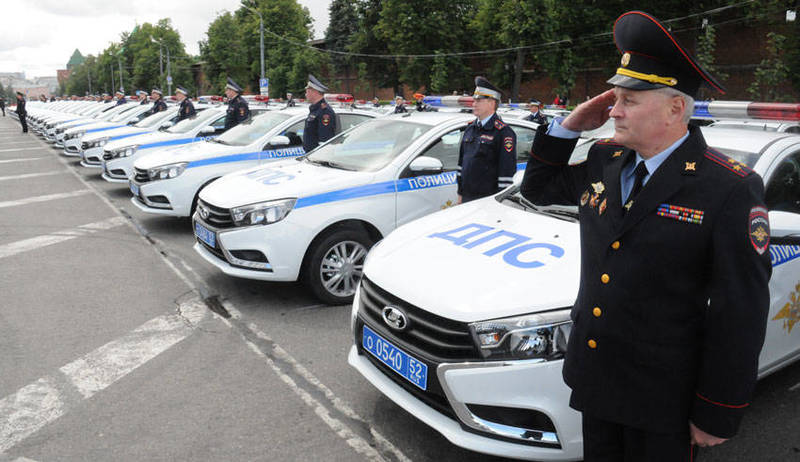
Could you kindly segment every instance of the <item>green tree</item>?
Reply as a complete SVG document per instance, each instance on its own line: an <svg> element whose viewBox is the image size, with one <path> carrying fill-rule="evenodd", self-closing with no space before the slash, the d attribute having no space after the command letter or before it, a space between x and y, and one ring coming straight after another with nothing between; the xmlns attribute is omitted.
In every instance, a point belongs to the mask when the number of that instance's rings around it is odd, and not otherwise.
<svg viewBox="0 0 800 462"><path fill-rule="evenodd" d="M358 29L358 16L356 5L350 0L333 0L329 7L329 14L330 22L325 34L326 47L331 50L340 51L347 51L353 42L354 37ZM337 75L344 74L346 81L343 91L349 93L353 92L350 82L350 76L353 71L353 60L350 56L338 54L331 54L330 61L333 69Z"/></svg>
<svg viewBox="0 0 800 462"><path fill-rule="evenodd" d="M785 92L789 78L789 70L782 58L785 48L786 36L773 32L767 33L767 57L762 60L754 74L754 81L746 91L756 99L762 101L788 101L792 98Z"/></svg>
<svg viewBox="0 0 800 462"><path fill-rule="evenodd" d="M356 7L358 18L358 28L349 47L352 52L365 54L384 55L388 47L388 41L381 35L377 34L377 25L381 18L382 0L357 0ZM397 61L392 59L359 57L358 71L359 81L370 81L370 87L390 87L394 89L396 94L400 94L400 79Z"/></svg>

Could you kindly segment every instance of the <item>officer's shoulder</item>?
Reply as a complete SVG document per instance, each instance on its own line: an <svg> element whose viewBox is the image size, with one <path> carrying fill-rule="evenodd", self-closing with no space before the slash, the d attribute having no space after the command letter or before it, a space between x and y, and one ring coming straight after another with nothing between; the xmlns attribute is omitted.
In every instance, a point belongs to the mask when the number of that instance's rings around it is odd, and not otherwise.
<svg viewBox="0 0 800 462"><path fill-rule="evenodd" d="M708 146L703 153L704 159L704 163L709 165L708 169L711 173L735 179L744 179L754 174L753 170L743 163L720 152Z"/></svg>
<svg viewBox="0 0 800 462"><path fill-rule="evenodd" d="M508 127L498 116L496 119L495 117L494 125L495 129L499 130L503 130L504 128Z"/></svg>

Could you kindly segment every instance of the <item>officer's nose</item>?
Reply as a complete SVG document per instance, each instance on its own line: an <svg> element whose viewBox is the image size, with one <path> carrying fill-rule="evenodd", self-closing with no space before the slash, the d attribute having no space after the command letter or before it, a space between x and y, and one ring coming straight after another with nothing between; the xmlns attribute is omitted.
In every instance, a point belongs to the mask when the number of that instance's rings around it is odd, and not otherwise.
<svg viewBox="0 0 800 462"><path fill-rule="evenodd" d="M623 116L623 112L621 108L621 103L619 98L617 99L616 99L614 104L609 114L610 117L615 119L620 118Z"/></svg>

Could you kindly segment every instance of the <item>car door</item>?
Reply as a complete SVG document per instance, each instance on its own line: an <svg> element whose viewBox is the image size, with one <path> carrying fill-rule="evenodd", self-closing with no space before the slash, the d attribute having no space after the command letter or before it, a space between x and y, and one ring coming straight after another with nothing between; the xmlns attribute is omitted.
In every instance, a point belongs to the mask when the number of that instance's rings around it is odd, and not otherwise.
<svg viewBox="0 0 800 462"><path fill-rule="evenodd" d="M768 178L765 188L765 201L769 210L771 233L769 250L772 263L772 276L770 280L770 307L765 344L760 355L760 370L777 366L794 355L800 354L800 150L784 155Z"/></svg>
<svg viewBox="0 0 800 462"><path fill-rule="evenodd" d="M415 157L424 156L432 157L441 161L444 167L442 173L423 175L412 171L407 167L402 170L396 183L396 227L433 212L455 205L457 200L456 169L458 165L459 151L461 140L465 127L459 127L437 138L429 144Z"/></svg>
<svg viewBox="0 0 800 462"><path fill-rule="evenodd" d="M302 136L304 128L305 118L292 124L287 128L281 132L281 136L286 136L289 140L289 145L277 147L272 146L268 143L263 147L259 155L259 162L262 163L283 158L300 156L305 153L302 144Z"/></svg>

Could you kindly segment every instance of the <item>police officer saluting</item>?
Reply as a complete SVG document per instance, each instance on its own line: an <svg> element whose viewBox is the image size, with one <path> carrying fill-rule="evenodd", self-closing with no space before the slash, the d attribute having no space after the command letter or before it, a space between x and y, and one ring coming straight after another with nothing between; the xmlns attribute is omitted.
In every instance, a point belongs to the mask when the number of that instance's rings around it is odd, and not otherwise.
<svg viewBox="0 0 800 462"><path fill-rule="evenodd" d="M176 98L180 105L179 111L178 122L191 117L195 115L196 111L191 101L188 97L188 91L183 87L177 85L176 92Z"/></svg>
<svg viewBox="0 0 800 462"><path fill-rule="evenodd" d="M572 327L562 374L572 392L570 405L583 413L584 461L691 461L696 446L714 446L735 435L755 387L759 353L763 343L769 304L768 282L771 275L768 214L764 204L762 179L746 166L708 147L699 128L687 124L694 109L693 99L702 83L724 94L724 88L689 55L659 21L646 13L634 11L623 14L614 25L614 39L622 55L620 67L608 82L615 87L578 106L568 117L538 128L522 185L522 194L536 204L571 204L579 206L581 242L581 275L579 295L572 308ZM615 118L615 139L595 142L583 164L566 164L580 131L597 128L610 117Z"/></svg>
<svg viewBox="0 0 800 462"><path fill-rule="evenodd" d="M478 118L467 126L461 141L457 171L458 203L466 202L493 194L512 184L512 178L516 170L516 134L496 113L501 97L501 92L483 77L476 77L475 82L476 87L473 97L473 113Z"/></svg>
<svg viewBox="0 0 800 462"><path fill-rule="evenodd" d="M225 130L229 129L237 125L241 122L249 118L250 114L249 107L247 101L242 98L241 94L243 90L237 83L228 77L225 92L228 99L228 105L225 123Z"/></svg>
<svg viewBox="0 0 800 462"><path fill-rule="evenodd" d="M324 99L324 93L328 91L328 88L318 81L314 76L309 74L306 89L306 98L311 104L309 107L309 114L305 122L303 138L303 147L306 153L313 150L321 143L326 141L335 135L336 128L336 120L334 111Z"/></svg>
<svg viewBox="0 0 800 462"><path fill-rule="evenodd" d="M162 91L158 88L153 88L150 95L152 100L154 100L152 111L150 112L154 114L163 111L167 110L166 104L163 99L163 95Z"/></svg>
<svg viewBox="0 0 800 462"><path fill-rule="evenodd" d="M541 112L541 103L537 100L532 98L529 102L530 108L530 114L522 120L530 121L536 123L540 125L547 123L545 118Z"/></svg>

